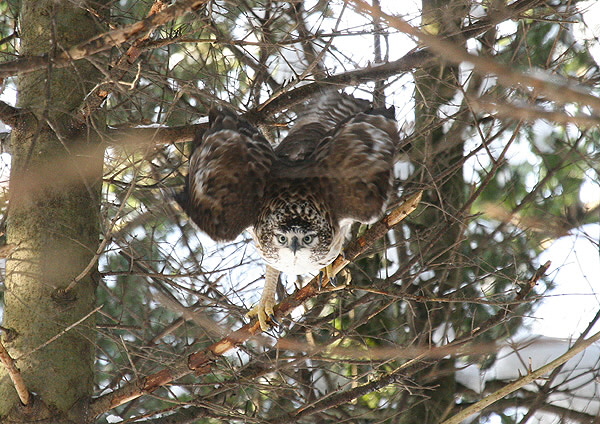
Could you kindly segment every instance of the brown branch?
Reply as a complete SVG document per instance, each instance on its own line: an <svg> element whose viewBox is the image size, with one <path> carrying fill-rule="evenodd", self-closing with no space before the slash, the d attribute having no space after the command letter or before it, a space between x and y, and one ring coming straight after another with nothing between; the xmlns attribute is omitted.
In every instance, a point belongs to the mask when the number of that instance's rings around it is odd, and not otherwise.
<svg viewBox="0 0 600 424"><path fill-rule="evenodd" d="M517 105L481 99L468 98L474 110L487 112L499 118L512 118L521 121L533 121L542 119L560 124L574 124L581 128L584 127L592 127L600 125L600 118L582 114L570 115L565 111L549 111L541 108L535 107L517 106Z"/></svg>
<svg viewBox="0 0 600 424"><path fill-rule="evenodd" d="M325 78L317 82L311 83L282 93L269 99L255 110L248 112L246 118L253 122L263 121L268 117L307 99L325 87L331 86L335 87L339 86L354 85L375 80L383 79L426 65L429 61L434 60L436 52L431 49L415 49L401 58L384 64L351 71ZM453 37L461 36L466 39L473 38L484 33L492 26L500 23L543 3L545 0L521 0L514 2L503 10L504 13L497 13L488 18L484 18L477 22L466 27L458 34L453 35Z"/></svg>
<svg viewBox="0 0 600 424"><path fill-rule="evenodd" d="M186 363L181 363L170 369L164 369L141 380L126 385L110 393L97 398L90 407L90 416L96 416L153 391L170 382L194 372L198 376L210 373L217 358L232 350L261 332L260 325L257 321L245 325L228 336L210 346L205 350L188 355ZM382 237L416 208L423 194L419 192L406 199L404 203L394 209L391 213L375 224L362 236L351 243L342 255L338 256L332 265L334 272L338 272L364 252L376 241ZM304 287L285 299L275 307L275 318L281 318L289 314L298 306L307 300L320 294L320 286L329 283L326 275L321 283L317 275Z"/></svg>
<svg viewBox="0 0 600 424"><path fill-rule="evenodd" d="M500 389L484 398L478 402L470 406L442 423L443 424L459 424L472 415L482 410L492 404L496 401L533 382L574 357L596 342L600 340L600 331L585 340L580 340L576 343L564 354L547 364L529 373L523 377L513 382L507 384Z"/></svg>
<svg viewBox="0 0 600 424"><path fill-rule="evenodd" d="M132 146L151 143L155 145L162 145L187 142L193 140L197 134L203 133L208 127L209 123L202 123L188 125L169 127L144 127L122 128L113 128L108 130L104 141L112 145Z"/></svg>
<svg viewBox="0 0 600 424"><path fill-rule="evenodd" d="M0 77L6 77L31 72L45 68L50 62L55 69L67 66L74 61L108 50L125 42L132 42L144 38L148 33L165 24L189 12L196 11L209 0L181 0L159 12L144 19L122 28L106 32L74 46L55 57L41 56L32 56L22 57L13 61L0 64Z"/></svg>
<svg viewBox="0 0 600 424"><path fill-rule="evenodd" d="M398 74L402 72L406 72L423 65L434 58L432 54L426 50L418 50L410 53L395 61L390 62L377 66L372 66L331 76L314 83L303 85L292 90L283 92L277 96L273 96L254 111L249 111L246 115L246 119L253 121L263 121L268 117L280 111L290 107L305 100L324 88L331 87L336 88L349 85L355 85L379 79L384 79Z"/></svg>
<svg viewBox="0 0 600 424"><path fill-rule="evenodd" d="M561 103L572 102L590 106L600 113L600 98L594 96L583 91L579 85L575 87L573 83L566 79L561 83L551 81L546 77L535 77L532 73L527 74L516 71L511 67L486 58L472 54L454 43L445 39L428 34L414 27L399 17L389 15L361 0L344 0L352 3L357 11L385 20L391 26L405 33L416 37L434 53L438 55L445 61L456 64L469 63L473 65L473 71L483 75L496 75L500 83L510 86L530 88L543 94L553 100Z"/></svg>
<svg viewBox="0 0 600 424"><path fill-rule="evenodd" d="M29 405L31 402L31 396L26 386L20 371L15 364L15 362L6 349L0 339L0 362L6 367L8 375L12 381L14 386L21 401L23 405Z"/></svg>

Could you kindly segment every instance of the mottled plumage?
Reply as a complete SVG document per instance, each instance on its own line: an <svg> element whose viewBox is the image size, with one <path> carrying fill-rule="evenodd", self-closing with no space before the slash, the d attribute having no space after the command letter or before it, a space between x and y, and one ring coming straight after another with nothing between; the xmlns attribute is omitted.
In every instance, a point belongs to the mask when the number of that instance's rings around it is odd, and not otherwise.
<svg viewBox="0 0 600 424"><path fill-rule="evenodd" d="M399 141L393 109L373 109L368 101L331 91L310 102L298 116L297 122L274 150L260 132L231 111L221 109L210 112L211 128L198 140L191 158L186 190L176 198L197 226L215 240L232 240L246 228L251 228L258 250L267 263L267 279L260 304L249 313L258 316L263 329L268 327L267 320L272 313L275 285L280 271L292 274L315 272L331 263L340 252L352 222L370 223L379 218L386 206L392 187L394 154Z"/></svg>

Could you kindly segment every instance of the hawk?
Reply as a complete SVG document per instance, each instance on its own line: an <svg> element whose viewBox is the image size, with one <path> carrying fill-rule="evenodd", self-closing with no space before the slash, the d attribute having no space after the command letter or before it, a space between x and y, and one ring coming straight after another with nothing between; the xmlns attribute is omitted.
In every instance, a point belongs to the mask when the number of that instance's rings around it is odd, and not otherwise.
<svg viewBox="0 0 600 424"><path fill-rule="evenodd" d="M308 103L287 135L274 149L259 131L235 113L226 109L211 110L209 114L210 127L198 140L191 156L185 190L175 197L194 223L216 241L231 241L246 229L250 229L258 251L266 263L265 284L260 301L247 315L257 316L263 331L274 321L275 289L280 272L295 274L315 273L331 264L340 252L354 222L371 223L380 218L387 205L392 190L394 157L399 139L393 108L373 108L370 102L331 90Z"/></svg>

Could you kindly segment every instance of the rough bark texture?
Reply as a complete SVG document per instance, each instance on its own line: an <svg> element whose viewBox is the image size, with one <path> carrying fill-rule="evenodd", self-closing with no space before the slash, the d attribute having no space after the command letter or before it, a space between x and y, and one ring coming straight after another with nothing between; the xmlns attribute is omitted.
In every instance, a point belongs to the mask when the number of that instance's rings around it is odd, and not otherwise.
<svg viewBox="0 0 600 424"><path fill-rule="evenodd" d="M424 290L436 290L432 295L442 294L460 285L462 277L459 261L462 229L460 210L464 202L464 184L461 162L464 147L461 137L462 120L458 116L451 126L443 126L444 106L452 102L458 85L458 67L453 65L429 65L415 71L414 75L417 88L415 96L416 104L416 128L430 129L416 146L424 158L423 169L423 181L429 181L428 175L440 175L446 177L433 183L430 190L424 192L424 204L435 205L426 209L417 217L423 228L442 226L441 236L429 254L436 260L428 265L436 271L435 286ZM416 379L423 382L428 389L422 394L429 400L425 401L418 397L409 398L408 403L411 407L411 413L402 417L400 423L439 423L454 404L455 380L452 370L454 365L452 360L441 360L432 368L423 373ZM460 23L468 10L466 1L422 0L422 30L433 35L459 34ZM449 319L440 309L432 308L423 303L413 303L412 308L414 315L412 324L415 335L419 335L421 344L427 345L434 330ZM453 40L458 45L464 44L464 40Z"/></svg>
<svg viewBox="0 0 600 424"><path fill-rule="evenodd" d="M78 62L67 68L47 70L23 75L18 79L18 106L30 110L12 131L11 198L6 238L16 246L7 263L4 327L13 331L3 335L3 343L21 371L29 391L35 394L34 404L28 408L22 406L4 369L0 366L0 422L28 422L46 419L52 422L66 422L69 409L73 423L86 421L72 405L86 403L92 393L95 337L93 316L73 326L95 308L95 284L93 272L85 276L68 292L63 291L92 259L99 243L99 192L102 174L102 148L87 141L89 131L75 130L72 118L86 95L98 80L99 74L89 63ZM51 0L23 0L21 4L21 55L56 54L100 31L102 26L86 11L84 2L58 2ZM98 1L91 6L97 10Z"/></svg>

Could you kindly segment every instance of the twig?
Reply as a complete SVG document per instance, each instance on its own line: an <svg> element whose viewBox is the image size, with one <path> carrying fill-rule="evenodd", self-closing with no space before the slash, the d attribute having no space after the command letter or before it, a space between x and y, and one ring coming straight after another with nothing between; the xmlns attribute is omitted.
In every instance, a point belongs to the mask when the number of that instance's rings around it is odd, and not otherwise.
<svg viewBox="0 0 600 424"><path fill-rule="evenodd" d="M106 32L76 45L53 58L46 56L33 56L23 57L10 62L0 63L0 77L4 77L32 72L44 68L51 62L55 68L67 67L72 62L110 49L125 42L133 42L147 36L149 32L189 12L195 11L205 4L209 0L182 0L175 3L161 11L142 20L118 29Z"/></svg>
<svg viewBox="0 0 600 424"><path fill-rule="evenodd" d="M23 359L28 356L47 346L59 338L63 336L63 335L77 326L101 309L102 309L103 305L100 305L81 318L70 325L55 335L45 342L38 346L34 349L25 353L20 356L15 359L17 360Z"/></svg>
<svg viewBox="0 0 600 424"><path fill-rule="evenodd" d="M585 92L579 87L570 86L571 82L565 79L563 84L548 80L548 76L535 77L532 73L527 74L513 70L511 67L486 58L472 54L455 44L445 39L425 33L414 27L399 17L389 15L361 0L344 0L352 3L357 11L385 20L391 26L405 33L416 37L434 53L438 55L446 61L456 64L469 63L474 66L474 71L485 76L491 74L496 75L500 83L511 86L522 87L529 87L536 91L540 92L552 100L563 103L572 102L590 106L595 109L596 113L600 113L600 98L594 96Z"/></svg>
<svg viewBox="0 0 600 424"><path fill-rule="evenodd" d="M90 416L96 416L148 393L172 381L194 372L197 376L204 375L210 372L216 359L240 345L254 336L261 333L260 325L257 321L245 325L206 349L189 355L185 363L181 363L170 369L164 369L141 380L126 385L112 392L97 398L90 407ZM387 232L415 210L421 198L421 191L405 199L407 200L374 225L362 236L351 243L345 251L344 255L339 255L332 265L335 274L364 252ZM280 318L289 314L292 310L307 300L320 294L319 286L329 282L326 275L320 285L320 279L317 275L304 287L285 299L275 307L275 317Z"/></svg>
<svg viewBox="0 0 600 424"><path fill-rule="evenodd" d="M528 281L521 288L513 300L503 309L471 331L470 338L474 337L486 331L502 321L524 300L533 289L541 277L543 277L551 265L551 261L547 261L544 265L542 265Z"/></svg>
<svg viewBox="0 0 600 424"><path fill-rule="evenodd" d="M512 103L511 104L482 99L469 98L470 103L473 105L473 109L477 111L485 111L497 117L504 118L511 118L524 121L533 121L542 119L560 124L574 124L580 127L592 127L600 125L600 118L581 114L570 115L564 111L550 111L537 107L533 107L519 106Z"/></svg>
<svg viewBox="0 0 600 424"><path fill-rule="evenodd" d="M20 371L16 366L14 361L0 340L0 362L2 362L6 368L8 374L11 379L19 397L23 405L29 405L31 401L31 396L26 386Z"/></svg>
<svg viewBox="0 0 600 424"><path fill-rule="evenodd" d="M502 398L543 376L559 366L563 364L596 342L600 340L600 332L597 332L588 339L579 341L569 350L564 354L556 359L521 378L505 386L476 403L468 407L441 424L458 424L462 422L472 415L482 410Z"/></svg>

